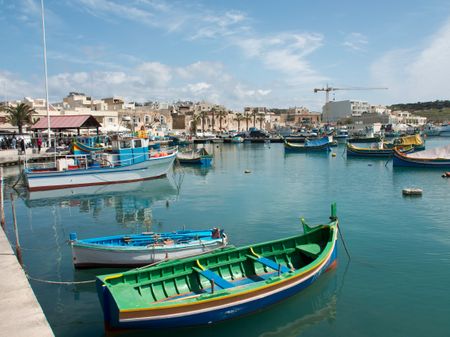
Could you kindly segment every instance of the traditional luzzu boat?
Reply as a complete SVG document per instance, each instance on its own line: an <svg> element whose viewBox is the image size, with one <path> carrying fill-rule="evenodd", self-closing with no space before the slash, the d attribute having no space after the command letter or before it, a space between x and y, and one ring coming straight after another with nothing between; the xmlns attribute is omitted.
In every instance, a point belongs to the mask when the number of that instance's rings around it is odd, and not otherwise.
<svg viewBox="0 0 450 337"><path fill-rule="evenodd" d="M312 140L306 139L304 144L297 144L291 143L285 140L284 141L284 147L285 151L290 152L303 152L326 151L330 151L330 148L333 144L333 140L331 136L325 136L316 140Z"/></svg>
<svg viewBox="0 0 450 337"><path fill-rule="evenodd" d="M387 142L381 141L377 143L372 144L372 147L359 147L349 143L346 144L346 151L348 157L391 157L393 154L393 149L395 148L403 153L408 153L424 149L425 147L424 143L420 135L412 135L398 138L391 142Z"/></svg>
<svg viewBox="0 0 450 337"><path fill-rule="evenodd" d="M105 150L105 145L108 141L108 136L91 136L89 137L80 137L76 139L71 143L70 152L75 155L79 155L88 154L92 152L100 152Z"/></svg>
<svg viewBox="0 0 450 337"><path fill-rule="evenodd" d="M186 230L163 233L153 233L153 232L138 234L109 236L79 240L74 232L70 234L70 241L72 249L72 253L73 263L76 268L97 267L104 266L108 267L141 266L164 260L175 259L201 254L227 245L227 236L223 231L216 228L209 230Z"/></svg>
<svg viewBox="0 0 450 337"><path fill-rule="evenodd" d="M149 267L116 274L97 276L97 289L104 315L105 329L138 328L159 328L204 325L244 315L256 311L294 295L313 283L320 275L335 264L337 257L337 246L338 224L335 204L333 204L331 219L327 224L311 227L303 221L304 234L239 248L229 247L200 256L165 262Z"/></svg>
<svg viewBox="0 0 450 337"><path fill-rule="evenodd" d="M393 166L413 167L434 168L450 168L450 145L447 146L416 152L410 154L406 154L402 153L396 149L394 149L393 156Z"/></svg>
<svg viewBox="0 0 450 337"><path fill-rule="evenodd" d="M213 156L208 153L205 148L202 148L197 151L191 150L193 151L179 152L178 151L177 157L178 161L182 164L191 164L198 165L207 166L211 165L213 158Z"/></svg>
<svg viewBox="0 0 450 337"><path fill-rule="evenodd" d="M156 178L165 176L172 166L178 152L176 147L165 150L149 151L148 144L148 139L132 138L117 138L112 141L112 148L103 152L77 155L73 154L55 160L50 167L32 167L29 163L25 163L24 174L27 186L30 191L48 190L96 185L132 182Z"/></svg>
<svg viewBox="0 0 450 337"><path fill-rule="evenodd" d="M394 139L392 142L383 142L385 148L397 148L404 152L403 150L406 148L412 147L414 151L420 151L425 149L425 143L422 138L419 134L414 134L416 135L405 136Z"/></svg>

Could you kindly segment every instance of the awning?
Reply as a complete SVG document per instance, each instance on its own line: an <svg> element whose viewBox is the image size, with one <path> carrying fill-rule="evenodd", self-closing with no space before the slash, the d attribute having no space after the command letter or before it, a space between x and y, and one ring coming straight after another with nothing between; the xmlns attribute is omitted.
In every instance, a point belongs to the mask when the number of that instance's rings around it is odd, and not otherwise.
<svg viewBox="0 0 450 337"><path fill-rule="evenodd" d="M50 128L54 130L68 129L93 128L97 128L102 126L92 115L75 115L73 116L50 116ZM33 130L43 130L48 128L47 117L42 117L30 128Z"/></svg>

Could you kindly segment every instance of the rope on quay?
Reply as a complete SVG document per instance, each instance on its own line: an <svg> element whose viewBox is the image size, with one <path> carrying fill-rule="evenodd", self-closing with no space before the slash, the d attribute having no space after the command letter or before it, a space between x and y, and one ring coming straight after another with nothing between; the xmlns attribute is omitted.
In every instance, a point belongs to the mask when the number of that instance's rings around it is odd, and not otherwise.
<svg viewBox="0 0 450 337"><path fill-rule="evenodd" d="M37 278L31 277L29 274L25 273L28 279L31 280L43 283L51 284L64 285L69 285L86 284L93 283L97 280L93 279L95 280L76 281L59 281L45 280Z"/></svg>

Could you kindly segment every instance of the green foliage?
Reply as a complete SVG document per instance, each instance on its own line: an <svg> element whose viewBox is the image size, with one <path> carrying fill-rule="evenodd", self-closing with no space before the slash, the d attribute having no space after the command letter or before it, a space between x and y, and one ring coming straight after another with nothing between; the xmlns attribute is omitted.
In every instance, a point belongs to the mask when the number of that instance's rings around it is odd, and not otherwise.
<svg viewBox="0 0 450 337"><path fill-rule="evenodd" d="M428 122L438 122L438 123L450 120L450 100L438 100L434 101L426 102L408 103L400 104L395 104L389 107L392 110L399 110L408 111L415 115L426 117Z"/></svg>
<svg viewBox="0 0 450 337"><path fill-rule="evenodd" d="M21 134L24 124L32 124L32 118L36 111L26 104L22 103L14 107L8 107L6 110L7 114L6 121L12 125L17 126L19 130L19 134Z"/></svg>

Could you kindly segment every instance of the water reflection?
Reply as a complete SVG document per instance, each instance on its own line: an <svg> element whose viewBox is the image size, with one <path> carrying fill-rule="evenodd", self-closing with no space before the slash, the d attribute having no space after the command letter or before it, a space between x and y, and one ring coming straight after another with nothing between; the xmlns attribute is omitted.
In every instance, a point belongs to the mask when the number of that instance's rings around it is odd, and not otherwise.
<svg viewBox="0 0 450 337"><path fill-rule="evenodd" d="M80 213L92 214L93 218L97 218L106 212L114 211L116 220L119 224L136 223L147 224L151 224L152 220L152 215L151 206L158 202L168 202L174 200L177 195L177 189L171 179L166 178L131 183L97 186L93 186L52 191L45 191L27 192L24 198L25 203L28 208L35 208L52 206L56 206L62 208L74 208L78 209Z"/></svg>
<svg viewBox="0 0 450 337"><path fill-rule="evenodd" d="M336 318L337 306L337 302L339 293L337 285L338 283L336 272L333 270L323 275L314 284L298 294L282 302L260 312L243 317L219 323L209 326L194 328L176 329L161 331L151 331L152 337L160 337L164 336L168 337L181 335L186 336L207 337L211 336L220 337L239 336L280 337L299 336L306 331L319 324L333 324ZM117 336L149 336L149 331L127 331L126 333L113 335Z"/></svg>

